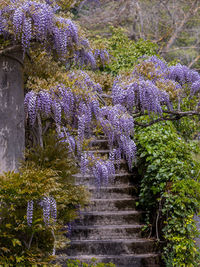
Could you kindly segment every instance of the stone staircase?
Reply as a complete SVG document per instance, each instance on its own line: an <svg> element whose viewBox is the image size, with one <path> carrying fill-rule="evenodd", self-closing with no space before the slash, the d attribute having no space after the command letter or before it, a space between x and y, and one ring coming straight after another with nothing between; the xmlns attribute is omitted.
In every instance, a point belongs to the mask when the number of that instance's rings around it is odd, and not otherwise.
<svg viewBox="0 0 200 267"><path fill-rule="evenodd" d="M156 246L155 241L151 239L146 239L141 237L141 230L143 225L140 223L142 212L136 210L137 192L137 188L131 182L132 174L128 172L125 160L121 160L120 169L116 173L110 184L98 190L95 184L95 180L92 174L83 175L79 174L75 174L75 180L77 184L85 184L91 193L91 203L86 210L81 211L81 218L76 221L72 229L70 247L62 251L63 255L58 258L62 262L62 266L66 266L66 259L78 259L87 262L92 258L96 258L100 262L112 262L118 267L139 267L143 266L152 267L156 267L161 266L159 256ZM92 143L91 151L97 152L104 156L109 154L109 150L107 150L107 140L98 140Z"/></svg>

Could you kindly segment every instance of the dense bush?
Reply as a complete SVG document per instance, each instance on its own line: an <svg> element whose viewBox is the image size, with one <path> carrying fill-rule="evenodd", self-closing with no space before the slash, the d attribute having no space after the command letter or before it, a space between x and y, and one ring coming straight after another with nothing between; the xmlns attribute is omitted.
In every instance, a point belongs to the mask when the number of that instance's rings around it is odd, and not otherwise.
<svg viewBox="0 0 200 267"><path fill-rule="evenodd" d="M199 266L200 254L194 240L199 234L197 230L194 218L194 214L198 213L200 208L200 201L199 174L200 164L192 159L191 151L196 147L186 143L180 138L172 124L172 123L160 123L144 129L137 129L136 137L139 157L137 164L141 176L140 193L140 206L150 215L146 218L146 222L151 226L154 234L164 242L164 247L163 256L166 266Z"/></svg>
<svg viewBox="0 0 200 267"><path fill-rule="evenodd" d="M85 263L79 260L68 260L67 263L67 267L114 267L116 266L112 263L97 263L95 258L94 258L92 259L91 259L90 263Z"/></svg>
<svg viewBox="0 0 200 267"><path fill-rule="evenodd" d="M27 160L20 169L18 173L10 172L0 177L0 237L0 263L4 266L28 266L48 264L55 252L56 248L65 245L67 241L62 232L63 227L69 222L77 217L77 208L85 205L87 200L87 194L83 186L74 186L72 182L72 174L74 171L74 165L72 159L70 160L67 150L62 143L58 143L50 137L44 144L44 149L37 147L27 154ZM48 203L45 199L55 200L56 204L50 206L49 211L47 207ZM30 206L32 200L33 207ZM29 208L27 207L29 202Z"/></svg>
<svg viewBox="0 0 200 267"><path fill-rule="evenodd" d="M110 38L106 39L101 38L101 39L95 41L98 45L101 44L106 48L110 55L110 62L105 67L105 71L106 71L115 75L119 73L121 71L131 71L136 63L137 63L137 60L143 56L151 56L156 54L157 50L157 45L149 41L145 41L141 39L139 41L135 42L132 40L128 38L128 37L122 28L117 28L111 27L111 31L112 35Z"/></svg>

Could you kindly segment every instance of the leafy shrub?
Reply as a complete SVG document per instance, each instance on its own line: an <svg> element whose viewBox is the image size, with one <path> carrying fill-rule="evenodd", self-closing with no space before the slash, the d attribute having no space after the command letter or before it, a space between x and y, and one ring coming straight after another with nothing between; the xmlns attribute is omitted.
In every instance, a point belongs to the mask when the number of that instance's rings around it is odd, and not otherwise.
<svg viewBox="0 0 200 267"><path fill-rule="evenodd" d="M44 149L38 147L31 150L28 154L27 160L20 169L19 173L9 172L0 177L0 262L2 264L10 266L31 266L35 264L41 265L48 264L55 249L66 243L66 239L63 235L64 225L77 217L77 208L85 205L87 201L87 194L83 186L74 186L72 182L71 175L74 171L74 167L65 148L62 143L58 143L50 137L45 143ZM50 197L55 199L57 206L57 221L50 217L48 225L44 219L49 216L43 213L42 201L44 197ZM28 226L27 219L27 205L29 201L33 201L33 210L32 223Z"/></svg>
<svg viewBox="0 0 200 267"><path fill-rule="evenodd" d="M153 232L160 239L164 241L163 257L167 266L199 266L200 253L195 244L194 238L199 235L193 215L199 213L200 203L199 172L200 167L199 163L195 162L192 157L191 151L194 150L194 145L192 146L179 137L172 123L166 122L153 125L154 126L137 130L136 137L138 150L139 160L137 164L141 176L140 193L140 206L148 212L149 216L145 221L153 225Z"/></svg>
<svg viewBox="0 0 200 267"><path fill-rule="evenodd" d="M85 263L79 260L68 260L67 263L67 267L114 267L116 266L112 263L97 263L95 258L93 258L90 263Z"/></svg>
<svg viewBox="0 0 200 267"><path fill-rule="evenodd" d="M157 49L157 45L153 43L150 41L145 41L141 39L139 41L135 42L129 39L128 37L122 28L117 28L111 27L111 31L112 35L111 37L107 39L102 39L104 38L95 41L99 46L102 42L110 54L111 55L110 59L110 63L106 65L105 70L106 71L115 75L119 73L121 71L130 71L134 66L139 58L145 55L149 56L157 54L156 53Z"/></svg>

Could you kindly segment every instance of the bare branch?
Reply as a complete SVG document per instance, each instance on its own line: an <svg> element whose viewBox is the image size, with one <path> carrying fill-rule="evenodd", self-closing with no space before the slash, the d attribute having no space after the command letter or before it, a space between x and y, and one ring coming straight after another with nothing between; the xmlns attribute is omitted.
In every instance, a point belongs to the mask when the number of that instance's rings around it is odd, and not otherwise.
<svg viewBox="0 0 200 267"><path fill-rule="evenodd" d="M23 61L22 61L17 57L15 57L15 56L10 53L12 53L16 51L22 51L22 49L21 45L16 45L9 47L2 50L0 50L0 56L5 56L15 60L19 63L20 63L21 66L24 67Z"/></svg>
<svg viewBox="0 0 200 267"><path fill-rule="evenodd" d="M200 55L199 55L187 66L190 68L200 59Z"/></svg>
<svg viewBox="0 0 200 267"><path fill-rule="evenodd" d="M142 127L148 127L156 123L163 121L171 121L178 120L181 118L179 117L160 117L160 118L153 120L148 123L142 123L135 121L134 124Z"/></svg>
<svg viewBox="0 0 200 267"><path fill-rule="evenodd" d="M3 55L5 55L14 51L22 50L22 49L21 45L13 45L13 46L5 48L6 49L0 50L0 56Z"/></svg>
<svg viewBox="0 0 200 267"><path fill-rule="evenodd" d="M147 123L143 123L135 121L134 124L143 127L147 127L159 122L164 121L172 121L179 120L183 117L196 116L200 116L200 112L196 111L188 111L184 112L178 111L163 111L163 113L165 113L169 114L168 116L164 116L157 119L151 121ZM139 112L137 117L140 117L142 114L139 115ZM136 119L136 116L135 117Z"/></svg>
<svg viewBox="0 0 200 267"><path fill-rule="evenodd" d="M190 46L188 47L179 47L169 50L162 51L162 53L174 52L175 51L183 49L183 50L188 49L199 49L199 47L197 46Z"/></svg>
<svg viewBox="0 0 200 267"><path fill-rule="evenodd" d="M164 110L163 113L171 114L181 116L181 117L186 116L197 116L195 115L200 116L200 111L184 111L186 112L180 111L170 111Z"/></svg>
<svg viewBox="0 0 200 267"><path fill-rule="evenodd" d="M194 1L193 1L189 10L185 15L182 20L174 31L167 44L163 50L163 51L167 51L172 46L178 35L182 30L183 26L187 23L191 16L195 15L200 8L199 4L196 8L196 6L199 1L200 0L196 0Z"/></svg>

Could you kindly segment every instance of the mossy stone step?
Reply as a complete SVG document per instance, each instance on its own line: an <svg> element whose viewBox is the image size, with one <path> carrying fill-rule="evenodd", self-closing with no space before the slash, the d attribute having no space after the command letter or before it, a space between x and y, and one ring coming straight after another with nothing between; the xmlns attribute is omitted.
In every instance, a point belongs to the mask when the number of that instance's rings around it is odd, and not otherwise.
<svg viewBox="0 0 200 267"><path fill-rule="evenodd" d="M67 255L71 256L84 255L92 254L99 255L111 255L130 254L153 253L156 249L154 240L138 238L132 239L128 239L122 238L124 239L100 240L72 240L70 244L70 247L64 249Z"/></svg>
<svg viewBox="0 0 200 267"><path fill-rule="evenodd" d="M114 211L123 210L121 211L130 210L134 210L136 207L136 200L137 202L138 198L124 198L110 199L106 199L102 198L100 199L96 198L98 199L93 199L89 200L91 201L90 205L85 209L88 211Z"/></svg>
<svg viewBox="0 0 200 267"><path fill-rule="evenodd" d="M96 225L90 226L74 226L71 233L70 239L73 240L86 240L84 239L93 240L100 240L104 239L104 240L108 239L108 240L120 238L119 239L125 238L128 239L137 238L141 238L141 230L143 226L144 225L134 224L130 224L128 225L104 225L100 226Z"/></svg>
<svg viewBox="0 0 200 267"><path fill-rule="evenodd" d="M72 260L78 259L82 262L91 262L91 260L95 258L97 263L98 262L102 262L107 263L111 262L117 265L115 266L118 267L162 267L162 265L160 265L160 255L155 253L149 253L145 254L133 254L107 255L81 255L77 257L75 256L67 256L69 257L63 256L59 256L59 260L62 264L63 267L67 267L67 259Z"/></svg>
<svg viewBox="0 0 200 267"><path fill-rule="evenodd" d="M107 212L103 211L104 212L81 212L81 218L77 219L75 222L76 225L114 225L118 224L119 225L139 223L141 218L142 212L136 211L132 210L134 211L118 211L110 212L112 211Z"/></svg>

